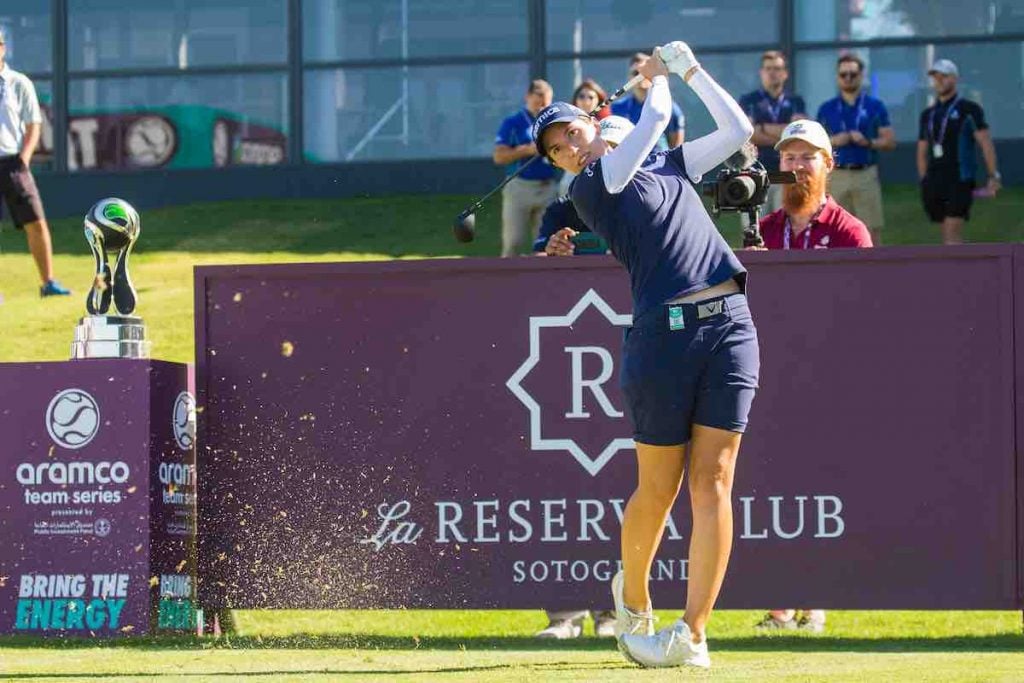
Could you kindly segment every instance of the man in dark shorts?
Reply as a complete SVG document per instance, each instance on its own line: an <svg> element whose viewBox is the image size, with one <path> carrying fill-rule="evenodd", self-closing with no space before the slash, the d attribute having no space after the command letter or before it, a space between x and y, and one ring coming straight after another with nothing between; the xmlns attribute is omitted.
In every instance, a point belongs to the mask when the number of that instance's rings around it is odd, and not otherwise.
<svg viewBox="0 0 1024 683"><path fill-rule="evenodd" d="M987 191L992 196L1001 188L1001 177L998 171L995 151L982 106L963 97L957 92L958 68L951 60L941 59L935 62L928 73L937 98L935 103L923 111L920 118L916 161L924 207L931 221L942 225L943 244L962 244L963 223L968 219L974 191L976 170L975 143L980 147L988 173Z"/></svg>
<svg viewBox="0 0 1024 683"><path fill-rule="evenodd" d="M6 63L7 34L0 27L0 193L15 226L24 231L42 281L40 296L67 295L72 293L53 278L51 238L39 193L30 169L30 162L40 137L42 117L34 86L25 75L12 69Z"/></svg>

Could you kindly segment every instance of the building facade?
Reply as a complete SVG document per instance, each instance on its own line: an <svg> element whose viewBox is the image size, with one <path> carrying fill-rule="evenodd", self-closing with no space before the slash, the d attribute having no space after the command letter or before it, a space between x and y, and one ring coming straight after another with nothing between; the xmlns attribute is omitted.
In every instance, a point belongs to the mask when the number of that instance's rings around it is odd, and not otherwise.
<svg viewBox="0 0 1024 683"><path fill-rule="evenodd" d="M626 80L629 55L673 39L686 39L721 84L737 96L758 86L759 55L766 49L783 49L790 57L791 83L812 110L835 93L835 57L855 50L868 64L871 91L887 103L901 148L884 170L890 180L913 180L912 150L919 112L929 103L927 64L942 56L960 65L962 92L983 104L1000 150L1024 140L1024 0L550 0L170 0L160 3L107 0L5 0L0 11L11 66L32 76L47 114L37 171L53 213L76 213L79 193L136 195L140 207L215 198L415 192L475 192L502 175L489 161L498 122L519 106L530 77L546 77L563 99L583 77L595 78L611 92ZM688 138L706 132L712 125L700 102L678 81L672 90L686 113ZM1004 165L1004 176L1019 175L1014 161Z"/></svg>

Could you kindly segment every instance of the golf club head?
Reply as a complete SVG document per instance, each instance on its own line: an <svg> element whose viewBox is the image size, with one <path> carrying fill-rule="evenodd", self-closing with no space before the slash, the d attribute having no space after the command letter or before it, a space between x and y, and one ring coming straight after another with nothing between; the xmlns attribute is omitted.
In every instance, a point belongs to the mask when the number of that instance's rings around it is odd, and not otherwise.
<svg viewBox="0 0 1024 683"><path fill-rule="evenodd" d="M475 236L475 214L470 211L463 211L455 220L453 226L453 230L455 237L459 242L466 243L473 241Z"/></svg>

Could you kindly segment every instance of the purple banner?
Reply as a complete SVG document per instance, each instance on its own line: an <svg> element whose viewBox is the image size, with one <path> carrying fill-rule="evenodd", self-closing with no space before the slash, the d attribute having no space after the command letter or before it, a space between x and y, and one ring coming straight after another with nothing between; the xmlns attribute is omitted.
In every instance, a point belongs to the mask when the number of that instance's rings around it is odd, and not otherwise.
<svg viewBox="0 0 1024 683"><path fill-rule="evenodd" d="M495 607L602 608L610 603L607 585L619 557L619 518L636 479L631 433L618 385L617 362L630 308L626 274L609 259L580 258L198 267L196 281L200 429L200 547L203 605L243 607ZM1019 605L1015 451L1013 248L989 247L743 254L751 270L751 304L762 343L762 384L741 451L734 491L736 543L720 606L752 608L786 604L830 608L1011 608ZM684 491L676 505L651 577L656 605L681 604L685 591L690 507Z"/></svg>
<svg viewBox="0 0 1024 683"><path fill-rule="evenodd" d="M56 363L0 364L0 541L0 633L101 636L149 633L156 621L155 610L160 593L181 589L183 580L162 577L176 575L188 576L188 587L194 590L194 404L185 365L152 361L77 361ZM172 479L184 466L191 472L191 498L164 503L160 495L162 473L170 470ZM186 418L176 421L175 406L186 395L190 406L178 411Z"/></svg>

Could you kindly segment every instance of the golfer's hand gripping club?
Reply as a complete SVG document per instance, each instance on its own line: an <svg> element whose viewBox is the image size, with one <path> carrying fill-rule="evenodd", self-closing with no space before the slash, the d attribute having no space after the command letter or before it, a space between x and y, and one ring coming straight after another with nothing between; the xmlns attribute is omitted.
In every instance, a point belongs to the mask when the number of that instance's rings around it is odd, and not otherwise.
<svg viewBox="0 0 1024 683"><path fill-rule="evenodd" d="M689 71L699 65L692 50L685 42L679 41L672 41L666 45L656 48L655 52L665 65L670 72L684 78Z"/></svg>

